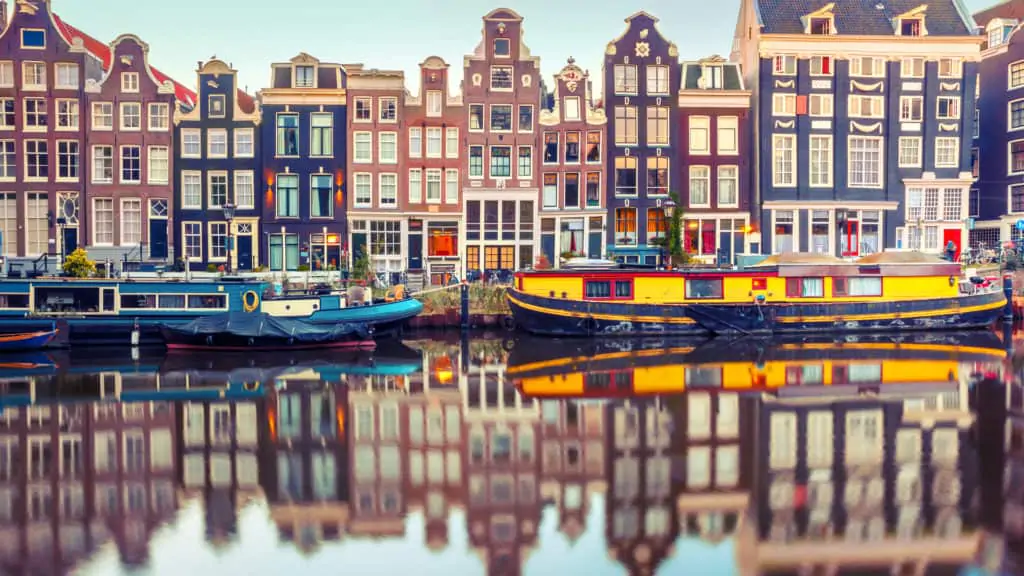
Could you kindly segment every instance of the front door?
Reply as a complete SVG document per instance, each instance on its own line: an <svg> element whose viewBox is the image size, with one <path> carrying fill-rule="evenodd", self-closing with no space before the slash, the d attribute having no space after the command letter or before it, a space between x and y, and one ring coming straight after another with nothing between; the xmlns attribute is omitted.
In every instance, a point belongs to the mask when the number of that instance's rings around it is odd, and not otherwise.
<svg viewBox="0 0 1024 576"><path fill-rule="evenodd" d="M961 230L957 229L943 229L943 242L941 249L944 253L950 241L952 241L955 247L954 262L959 257L961 250Z"/></svg>
<svg viewBox="0 0 1024 576"><path fill-rule="evenodd" d="M850 256L854 257L859 256L859 248L860 244L859 237L859 220L853 219L848 219L845 224L845 228L841 230L841 244L842 256Z"/></svg>
<svg viewBox="0 0 1024 576"><path fill-rule="evenodd" d="M150 258L156 260L165 260L168 255L168 245L167 220L163 219L155 219L151 218L149 222Z"/></svg>
<svg viewBox="0 0 1024 576"><path fill-rule="evenodd" d="M602 233L600 230L596 231L592 230L589 234L588 251L588 258L595 259L600 259L602 256L601 244L602 238Z"/></svg>
<svg viewBox="0 0 1024 576"><path fill-rule="evenodd" d="M75 227L65 227L63 230L63 243L62 247L64 258L76 250L78 246L78 229Z"/></svg>
<svg viewBox="0 0 1024 576"><path fill-rule="evenodd" d="M423 261L422 254L423 242L421 234L410 234L408 238L408 270L423 270Z"/></svg>
<svg viewBox="0 0 1024 576"><path fill-rule="evenodd" d="M719 231L719 264L721 264L723 256L728 264L732 264L734 261L733 248L732 249L733 232L726 230Z"/></svg>
<svg viewBox="0 0 1024 576"><path fill-rule="evenodd" d="M237 237L236 255L237 263L236 270L243 271L251 270L253 262L253 241L251 235L242 235Z"/></svg>

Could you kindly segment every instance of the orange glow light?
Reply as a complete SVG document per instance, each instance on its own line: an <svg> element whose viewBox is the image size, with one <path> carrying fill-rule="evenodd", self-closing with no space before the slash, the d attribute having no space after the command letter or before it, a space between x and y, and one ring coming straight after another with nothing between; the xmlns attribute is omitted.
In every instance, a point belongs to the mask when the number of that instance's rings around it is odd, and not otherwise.
<svg viewBox="0 0 1024 576"><path fill-rule="evenodd" d="M339 437L343 437L345 429L345 411L343 407L338 407L336 411L336 416L338 424L338 431Z"/></svg>
<svg viewBox="0 0 1024 576"><path fill-rule="evenodd" d="M268 426L271 440L275 443L277 439L276 420L276 414L274 408L268 408Z"/></svg>
<svg viewBox="0 0 1024 576"><path fill-rule="evenodd" d="M344 171L340 169L336 171L335 178L335 185L339 188L343 186L344 182Z"/></svg>
<svg viewBox="0 0 1024 576"><path fill-rule="evenodd" d="M337 234L328 234L327 239L328 244L335 244L339 242L339 235Z"/></svg>
<svg viewBox="0 0 1024 576"><path fill-rule="evenodd" d="M265 180L268 186L269 187L274 185L275 177L273 170L266 169L265 172Z"/></svg>

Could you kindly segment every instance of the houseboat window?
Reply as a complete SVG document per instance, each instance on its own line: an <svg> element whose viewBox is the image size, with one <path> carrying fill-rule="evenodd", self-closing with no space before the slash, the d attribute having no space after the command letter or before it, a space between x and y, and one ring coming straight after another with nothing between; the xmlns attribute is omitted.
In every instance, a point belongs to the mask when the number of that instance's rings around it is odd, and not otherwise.
<svg viewBox="0 0 1024 576"><path fill-rule="evenodd" d="M870 364L850 364L848 370L848 378L851 383L877 383L882 381L882 364L872 363Z"/></svg>
<svg viewBox="0 0 1024 576"><path fill-rule="evenodd" d="M723 282L721 278L710 278L708 279L687 279L685 282L685 297L689 299L719 299L723 297Z"/></svg>
<svg viewBox="0 0 1024 576"><path fill-rule="evenodd" d="M685 367L685 384L688 386L718 386L722 384L721 372L721 368L717 367Z"/></svg>
<svg viewBox="0 0 1024 576"><path fill-rule="evenodd" d="M824 283L822 278L787 278L787 297L800 297L807 298L824 297L823 287Z"/></svg>
<svg viewBox="0 0 1024 576"><path fill-rule="evenodd" d="M584 384L585 388L602 389L608 389L611 385L611 375L608 373L592 372L584 373Z"/></svg>
<svg viewBox="0 0 1024 576"><path fill-rule="evenodd" d="M586 284L586 289L585 293L587 298L611 298L611 287L609 281L588 281Z"/></svg>
<svg viewBox="0 0 1024 576"><path fill-rule="evenodd" d="M157 296L153 294L122 294L120 298L120 307L123 309L152 309L157 307Z"/></svg>
<svg viewBox="0 0 1024 576"><path fill-rule="evenodd" d="M226 308L226 295L222 294L214 294L210 295L188 295L188 308L193 309L221 309Z"/></svg>
<svg viewBox="0 0 1024 576"><path fill-rule="evenodd" d="M822 365L806 365L804 366L790 366L786 367L786 385L817 384L823 384L824 369Z"/></svg>
<svg viewBox="0 0 1024 576"><path fill-rule="evenodd" d="M185 295L159 295L158 301L159 303L159 308L185 309Z"/></svg>
<svg viewBox="0 0 1024 576"><path fill-rule="evenodd" d="M621 298L628 299L632 298L632 282L627 280L628 281L615 281L615 298Z"/></svg>
<svg viewBox="0 0 1024 576"><path fill-rule="evenodd" d="M851 277L849 278L833 278L833 296L882 296L882 279L879 277Z"/></svg>
<svg viewBox="0 0 1024 576"><path fill-rule="evenodd" d="M28 294L0 294L0 308L28 308L29 302Z"/></svg>

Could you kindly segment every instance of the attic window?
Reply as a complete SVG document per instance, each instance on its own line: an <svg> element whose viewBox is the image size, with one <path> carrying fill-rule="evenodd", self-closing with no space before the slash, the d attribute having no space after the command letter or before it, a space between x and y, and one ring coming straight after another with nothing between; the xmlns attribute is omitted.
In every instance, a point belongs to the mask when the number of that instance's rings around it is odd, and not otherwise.
<svg viewBox="0 0 1024 576"><path fill-rule="evenodd" d="M719 65L702 65L701 76L700 81L702 89L722 89L723 85L723 66Z"/></svg>
<svg viewBox="0 0 1024 576"><path fill-rule="evenodd" d="M902 18L900 21L900 35L905 36L924 36L924 25L923 18L916 17L914 18Z"/></svg>
<svg viewBox="0 0 1024 576"><path fill-rule="evenodd" d="M813 35L828 35L833 34L833 18L829 17L816 17L810 19L809 33Z"/></svg>
<svg viewBox="0 0 1024 576"><path fill-rule="evenodd" d="M494 55L498 57L510 57L510 40L506 38L499 38L494 40Z"/></svg>
<svg viewBox="0 0 1024 576"><path fill-rule="evenodd" d="M314 70L313 66L296 66L294 70L294 87L299 88L314 88Z"/></svg>

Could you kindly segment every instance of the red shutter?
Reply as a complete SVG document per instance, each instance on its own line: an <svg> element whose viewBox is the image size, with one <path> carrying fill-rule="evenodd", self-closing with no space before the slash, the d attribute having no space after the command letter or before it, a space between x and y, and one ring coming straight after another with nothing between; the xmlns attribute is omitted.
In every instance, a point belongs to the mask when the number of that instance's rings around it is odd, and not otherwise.
<svg viewBox="0 0 1024 576"><path fill-rule="evenodd" d="M807 115L808 98L806 95L798 95L796 101L796 115Z"/></svg>

